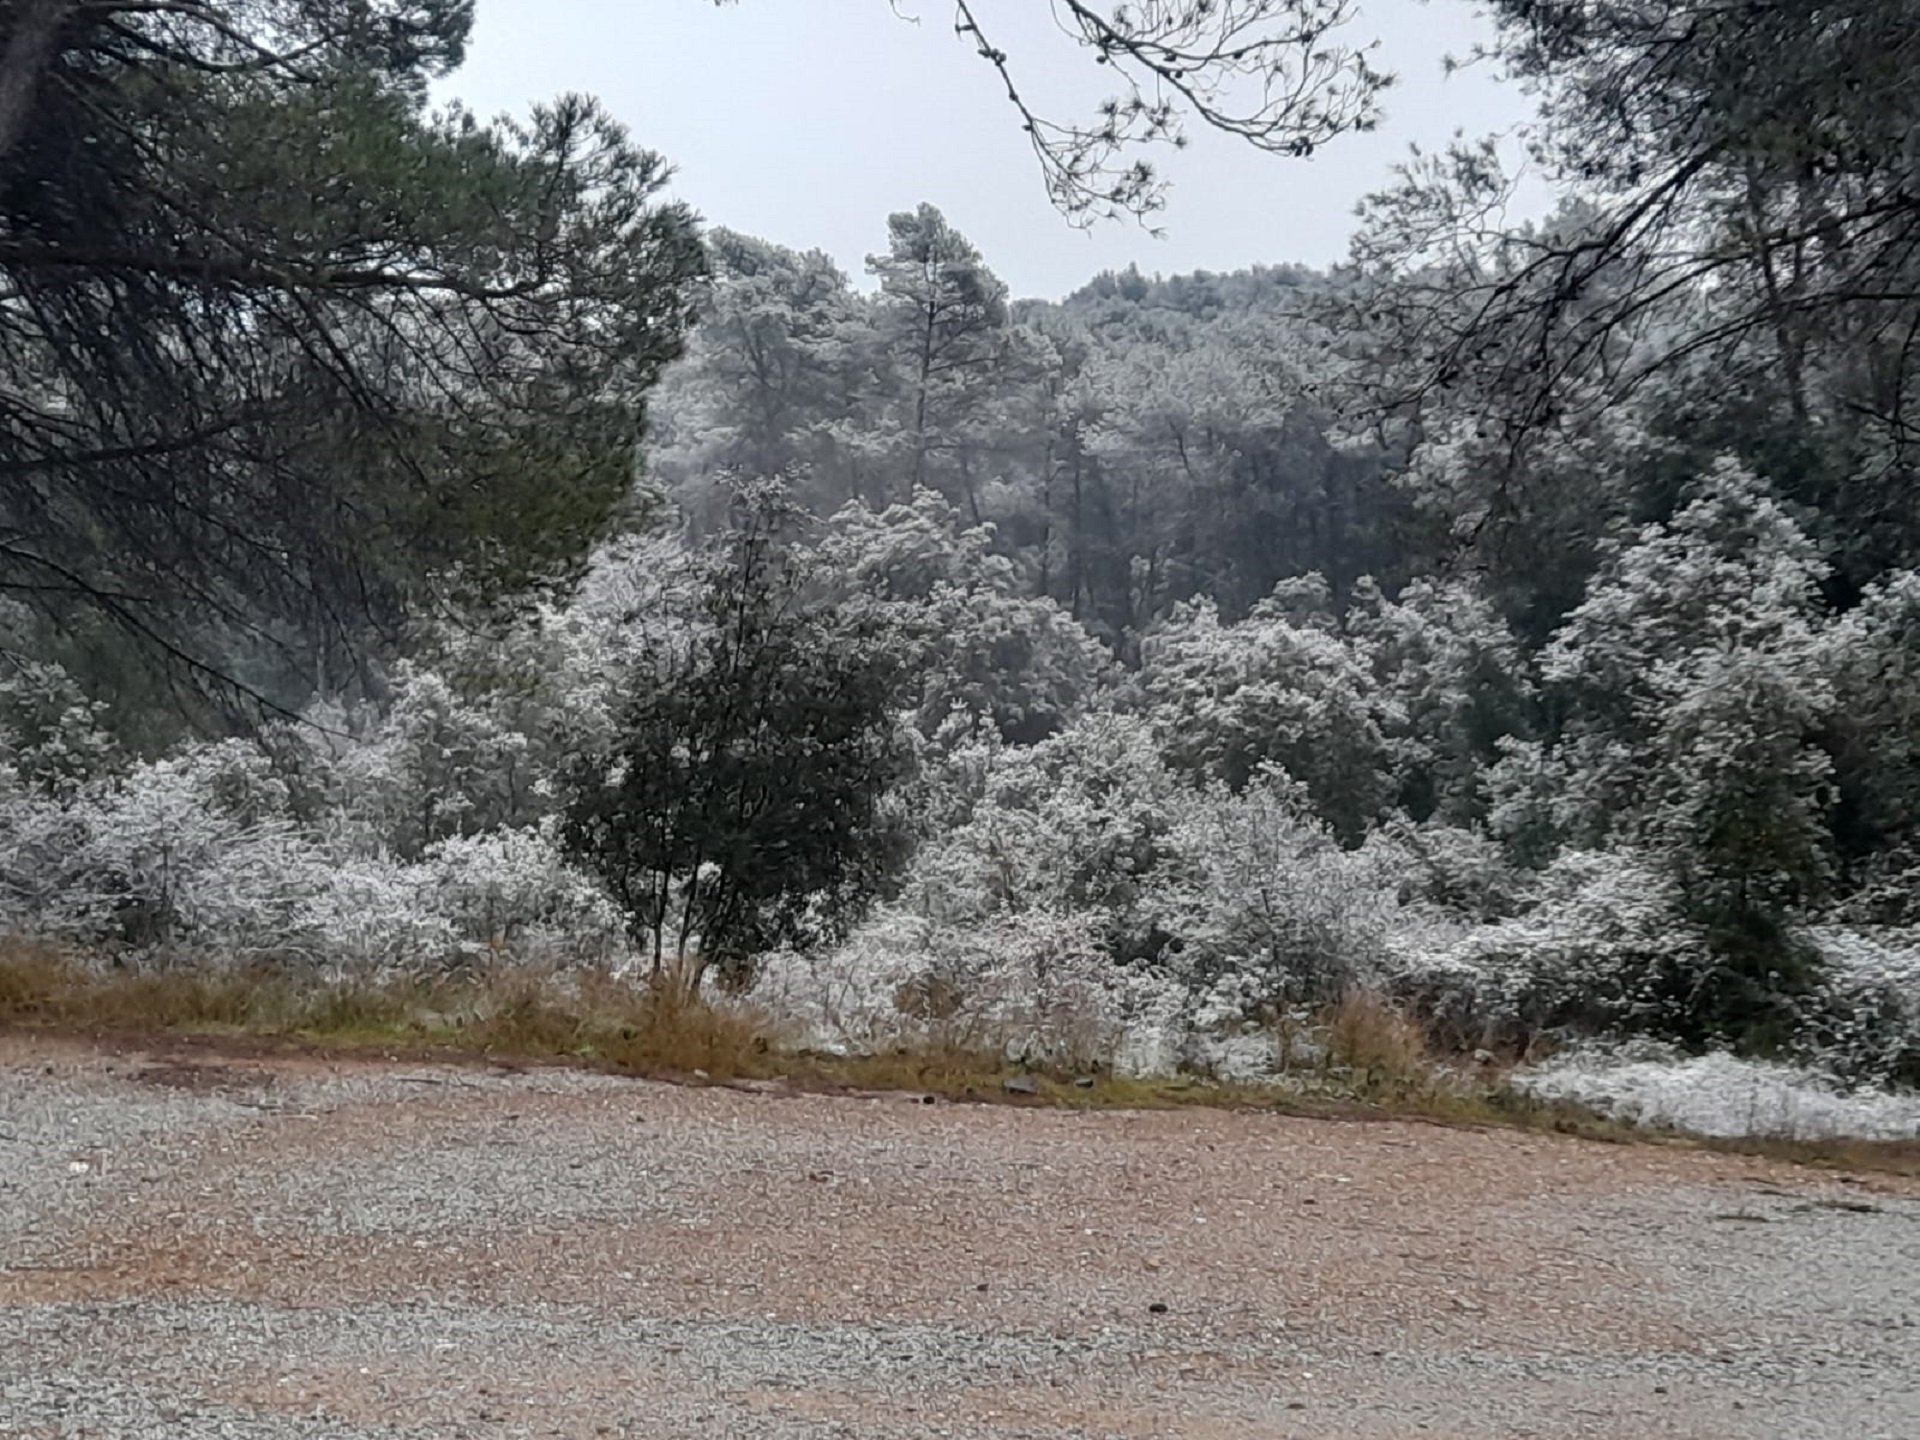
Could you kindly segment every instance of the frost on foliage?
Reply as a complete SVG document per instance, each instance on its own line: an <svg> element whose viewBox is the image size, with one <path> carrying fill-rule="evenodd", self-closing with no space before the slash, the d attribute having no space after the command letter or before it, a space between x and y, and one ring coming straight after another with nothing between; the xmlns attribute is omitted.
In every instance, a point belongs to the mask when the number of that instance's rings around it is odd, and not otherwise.
<svg viewBox="0 0 1920 1440"><path fill-rule="evenodd" d="M1759 480L1729 460L1709 470L1672 522L1649 527L1611 554L1542 657L1550 693L1570 716L1551 763L1535 773L1546 783L1533 813L1556 812L1571 843L1638 851L1671 889L1677 913L1701 928L1710 957L1692 967L1684 1003L1660 1003L1674 1038L1773 1042L1790 1023L1789 1003L1817 984L1816 963L1789 935L1791 918L1825 899L1834 876L1832 754L1823 743L1836 706L1828 665L1830 629L1819 588L1827 572L1814 544ZM1499 812L1514 813L1513 792L1503 781Z"/></svg>
<svg viewBox="0 0 1920 1440"><path fill-rule="evenodd" d="M507 830L434 841L417 863L394 858L391 846L370 843L359 827L301 820L293 786L272 752L251 741L197 743L61 796L17 794L0 802L0 923L18 932L145 950L164 949L218 961L273 959L351 968L432 965L467 955L550 946L581 957L607 953L611 908L590 881L565 865L547 830Z"/></svg>
<svg viewBox="0 0 1920 1440"><path fill-rule="evenodd" d="M1823 877L1828 758L1811 744L1812 733L1834 706L1826 673L1820 584L1827 572L1813 543L1759 481L1731 461L1720 461L1700 482L1693 498L1669 523L1650 527L1614 551L1542 656L1544 677L1573 710L1561 756L1567 791L1560 808L1575 843L1599 844L1616 835L1660 848L1683 863L1683 882L1712 902L1728 889L1764 885L1772 902L1789 903L1814 893Z"/></svg>
<svg viewBox="0 0 1920 1440"><path fill-rule="evenodd" d="M968 822L931 840L917 857L907 883L908 904L937 920L953 924L975 923L1003 913L1082 913L1094 917L1106 951L1119 961L1158 959L1170 938L1157 924L1155 912L1167 887L1181 882L1184 858L1169 843L1177 811L1187 803L1188 787L1161 761L1153 735L1143 723L1127 717L1094 716L1036 747L999 751Z"/></svg>
<svg viewBox="0 0 1920 1440"><path fill-rule="evenodd" d="M326 860L285 814L285 796L257 748L238 740L192 747L178 755L132 768L122 781L99 781L65 798L14 801L0 817L0 893L10 925L37 933L147 945L215 935L238 953L284 949L297 931L301 900L327 878Z"/></svg>
<svg viewBox="0 0 1920 1440"><path fill-rule="evenodd" d="M1808 1060L1850 1080L1920 1086L1920 931L1826 925L1809 927L1804 934L1821 960L1821 985L1801 1002L1801 1025L1796 1046Z"/></svg>
<svg viewBox="0 0 1920 1440"><path fill-rule="evenodd" d="M573 753L606 745L618 699L634 667L653 646L701 628L696 558L676 536L626 536L613 538L596 549L579 583L561 600L547 600L501 625L442 625L429 634L413 664L398 671L395 700L381 720L382 730L420 729L435 709L469 732L486 731L521 744L520 770L533 778L519 788L520 819L531 818L546 797L540 787ZM419 694L408 695L408 676L418 676Z"/></svg>
<svg viewBox="0 0 1920 1440"><path fill-rule="evenodd" d="M1628 1122L1716 1137L1756 1137L1807 1140L1850 1138L1887 1141L1920 1139L1920 1096L1869 1089L1849 1090L1819 1072L1716 1053L1685 1058L1658 1049L1651 1051L1577 1051L1515 1075L1513 1083L1527 1093L1546 1101L1572 1101Z"/></svg>
<svg viewBox="0 0 1920 1440"><path fill-rule="evenodd" d="M1920 778L1920 573L1898 570L1869 586L1858 605L1833 626L1829 651L1836 694L1834 726L1845 763L1839 775L1842 807L1849 818L1846 835L1851 874L1859 892L1849 907L1872 920L1891 923L1920 923Z"/></svg>
<svg viewBox="0 0 1920 1440"><path fill-rule="evenodd" d="M58 666L6 659L0 674L0 795L14 785L46 794L72 793L90 779L107 773L117 760L117 747L102 725L106 706L87 698L77 683Z"/></svg>
<svg viewBox="0 0 1920 1440"><path fill-rule="evenodd" d="M1187 882L1172 891L1161 924L1176 936L1182 968L1221 1017L1270 1022L1298 1006L1330 1003L1355 986L1376 985L1382 978L1396 933L1408 920L1395 893L1395 870L1381 865L1379 852L1346 852L1313 816L1302 795L1285 777L1265 772L1238 795L1202 791L1184 807L1173 845L1188 859Z"/></svg>
<svg viewBox="0 0 1920 1440"><path fill-rule="evenodd" d="M429 848L421 864L427 909L446 920L467 947L480 953L548 954L576 962L613 959L623 946L624 920L603 889L567 861L557 841L554 822L537 826L503 829L477 836L444 838Z"/></svg>
<svg viewBox="0 0 1920 1440"><path fill-rule="evenodd" d="M975 801L964 822L925 842L908 875L898 909L921 918L933 933L1004 935L1009 927L1073 923L1114 983L1149 984L1157 995L1179 994L1180 1023L1159 1026L1161 1051L1179 1054L1201 1034L1223 1035L1263 1024L1297 1005L1323 1003L1381 975L1410 917L1377 853L1344 851L1313 815L1298 787L1277 771L1262 771L1239 794L1179 775L1166 765L1151 726L1138 717L1096 715L1034 748L987 751ZM921 955L932 942L902 943L902 955Z"/></svg>
<svg viewBox="0 0 1920 1440"><path fill-rule="evenodd" d="M1165 622L1142 641L1142 686L1156 730L1169 759L1182 770L1242 788L1264 766L1277 766L1304 786L1317 812L1349 844L1359 840L1390 798L1390 756L1377 709L1380 697L1368 668L1323 612L1324 585L1315 596L1296 583L1280 588L1237 625L1224 625L1210 600L1176 606Z"/></svg>
<svg viewBox="0 0 1920 1440"><path fill-rule="evenodd" d="M1177 989L1147 974L1113 965L1083 917L1027 913L960 928L889 909L857 928L840 947L812 955L777 954L764 967L753 994L758 1002L803 1024L816 1045L842 1052L867 1053L898 1047L948 1046L995 1053L1026 1063L1086 1068L1107 1064L1126 1071L1165 1071L1178 1062L1182 997Z"/></svg>
<svg viewBox="0 0 1920 1440"><path fill-rule="evenodd" d="M1685 1022L1691 988L1713 962L1701 930L1680 917L1675 885L1642 858L1623 852L1568 852L1542 877L1531 908L1519 916L1470 929L1442 948L1408 958L1394 984L1438 1028L1466 1044L1528 1039L1542 1031L1569 1028L1601 1033L1668 1033Z"/></svg>
<svg viewBox="0 0 1920 1440"><path fill-rule="evenodd" d="M1367 658L1382 693L1377 704L1388 748L1397 806L1416 821L1435 817L1458 826L1483 821L1490 801L1485 775L1507 741L1528 731L1534 685L1513 633L1488 599L1469 583L1417 579L1390 600L1371 579L1359 581L1348 628L1354 644Z"/></svg>
<svg viewBox="0 0 1920 1440"><path fill-rule="evenodd" d="M430 877L425 867L369 857L351 857L330 866L326 881L303 896L296 916L300 934L310 940L309 958L325 966L352 974L415 968L445 963L459 955L459 937L452 921L432 908Z"/></svg>
<svg viewBox="0 0 1920 1440"><path fill-rule="evenodd" d="M543 809L539 768L530 760L530 736L507 725L486 706L465 700L444 676L403 661L392 676L393 699L360 742L337 747L332 754L332 776L340 822L365 837L365 847L417 860L432 844L450 837L471 835L536 817Z"/></svg>
<svg viewBox="0 0 1920 1440"><path fill-rule="evenodd" d="M1396 889L1402 903L1465 922L1489 922L1509 918L1525 908L1530 899L1536 877L1518 868L1499 840L1481 830L1438 823L1419 825L1398 818L1372 833L1364 849L1371 854L1374 872L1382 884Z"/></svg>
<svg viewBox="0 0 1920 1440"><path fill-rule="evenodd" d="M1012 743L1034 743L1078 717L1111 668L1111 655L1052 599L1025 595L1011 562L990 552L991 526L964 526L955 508L931 490L917 489L911 502L877 512L853 503L832 516L817 551L845 605L876 613L914 648L921 685L913 703L915 727L942 747L956 739L989 732Z"/></svg>

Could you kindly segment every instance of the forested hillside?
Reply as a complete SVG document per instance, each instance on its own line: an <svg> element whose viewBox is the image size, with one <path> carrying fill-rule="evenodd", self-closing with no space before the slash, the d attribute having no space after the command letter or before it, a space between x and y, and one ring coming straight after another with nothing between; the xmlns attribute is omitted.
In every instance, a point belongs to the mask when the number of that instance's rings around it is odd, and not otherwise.
<svg viewBox="0 0 1920 1440"><path fill-rule="evenodd" d="M693 219L657 198L660 165L588 101L564 100L520 130L429 111L419 77L457 59L465 7L426 7L373 54L314 20L331 69L220 67L231 32L177 20L71 21L57 96L102 117L0 129L0 347L12 374L0 423L0 914L12 930L101 952L358 972L519 962L620 966L714 998L750 996L821 1043L859 1049L934 1038L1067 1065L1258 1065L1358 991L1414 1016L1437 1047L1515 1056L1554 1042L1642 1038L1802 1062L1858 1084L1920 1084L1920 233L1920 10L1908 0L1746 7L1499 2L1498 61L1544 98L1531 158L1564 197L1547 220L1508 226L1497 149L1469 140L1418 156L1363 209L1346 265L1167 277L1104 273L1061 302L1020 301L933 205L878 218L867 273ZM136 140L180 96L200 119L165 152ZM88 177L86 215L45 201L52 173ZM233 200L245 166L273 174L265 202ZM103 123L111 144L69 155L60 136Z"/></svg>

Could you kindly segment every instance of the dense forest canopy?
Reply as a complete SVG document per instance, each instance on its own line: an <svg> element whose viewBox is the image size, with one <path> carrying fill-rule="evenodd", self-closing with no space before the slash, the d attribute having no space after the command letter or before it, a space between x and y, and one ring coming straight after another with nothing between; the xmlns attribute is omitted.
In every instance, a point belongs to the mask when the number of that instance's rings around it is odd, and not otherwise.
<svg viewBox="0 0 1920 1440"><path fill-rule="evenodd" d="M1524 1048L1543 1035L1641 1036L1799 1056L1861 1081L1920 1079L1920 548L1912 368L1920 326L1920 9L1910 2L1766 6L1495 3L1492 60L1543 97L1531 154L1564 196L1544 221L1508 226L1495 148L1468 139L1413 158L1360 215L1349 264L1168 277L1109 272L1060 302L1020 301L934 205L876 218L865 291L825 256L694 222L659 196L663 167L588 100L559 100L521 127L428 110L422 82L458 59L467 6L354 2L169 8L16 0L0 65L1 406L0 910L11 927L134 950L191 948L330 964L446 964L503 951L617 958L693 986L719 982L860 1035L975 1009L1038 1039L1064 1006L1172 1064L1362 987L1387 993L1452 1043ZM1300 152L1368 120L1383 79L1323 36L1344 8L1250 3L1065 8L1070 31L1138 88L1092 129L1041 123L967 4L960 29L1011 82L1056 199L1071 215L1151 210L1162 194L1133 149L1174 134L1150 78L1187 75L1183 114ZM181 667L249 687L289 714L217 740L218 714L152 691ZM1254 111L1226 110L1240 65L1263 75ZM38 45L38 88L21 100L16 59Z"/></svg>
<svg viewBox="0 0 1920 1440"><path fill-rule="evenodd" d="M474 598L522 590L570 573L630 495L643 396L679 345L702 256L689 215L657 198L666 168L589 100L568 96L511 125L426 109L426 82L458 63L472 18L469 0L308 0L210 5L10 0L0 18L0 355L8 380L0 401L0 589L50 627L127 636L96 669L163 656L169 675L285 703L305 684L349 668L370 640L393 633L433 576L455 576Z"/></svg>

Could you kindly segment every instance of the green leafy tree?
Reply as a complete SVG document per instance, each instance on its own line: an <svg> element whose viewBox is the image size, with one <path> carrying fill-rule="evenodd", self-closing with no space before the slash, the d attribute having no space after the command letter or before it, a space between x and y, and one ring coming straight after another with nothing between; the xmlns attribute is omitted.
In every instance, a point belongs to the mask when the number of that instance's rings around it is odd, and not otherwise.
<svg viewBox="0 0 1920 1440"><path fill-rule="evenodd" d="M709 554L698 625L663 635L638 658L610 754L582 756L568 776L564 844L604 883L628 916L631 935L650 957L653 975L695 994L710 970L744 981L758 956L777 947L803 948L840 932L883 887L903 853L883 801L908 770L911 752L893 716L900 680L896 644L883 631L805 603L806 569L783 534L793 517L771 486L744 491L735 525Z"/></svg>

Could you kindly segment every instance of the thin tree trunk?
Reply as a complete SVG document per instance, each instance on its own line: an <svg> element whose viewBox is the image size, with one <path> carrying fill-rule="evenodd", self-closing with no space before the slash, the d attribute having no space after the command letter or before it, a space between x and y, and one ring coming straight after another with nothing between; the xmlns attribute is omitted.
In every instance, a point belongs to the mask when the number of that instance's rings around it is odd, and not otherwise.
<svg viewBox="0 0 1920 1440"><path fill-rule="evenodd" d="M0 173L25 134L42 77L55 55L60 29L74 8L74 0L20 0L12 35L8 36L0 53Z"/></svg>
<svg viewBox="0 0 1920 1440"><path fill-rule="evenodd" d="M1746 197L1756 264L1762 278L1772 325L1784 372L1792 414L1797 426L1804 428L1809 420L1800 344L1794 333L1777 273L1762 185L1757 173L1749 166Z"/></svg>
<svg viewBox="0 0 1920 1440"><path fill-rule="evenodd" d="M915 491L923 484L927 449L926 433L929 392L937 314L930 303L925 312L916 401L915 432L915 452L912 484Z"/></svg>
<svg viewBox="0 0 1920 1440"><path fill-rule="evenodd" d="M1042 470L1042 531L1039 552L1039 592L1042 597L1051 599L1051 567L1054 521L1053 504L1055 453L1055 440L1050 433L1046 446Z"/></svg>
<svg viewBox="0 0 1920 1440"><path fill-rule="evenodd" d="M1084 482L1081 454L1076 431L1072 446L1071 485L1071 525L1066 556L1068 573L1067 582L1070 614L1077 621L1085 619L1086 599L1084 542L1085 526Z"/></svg>

